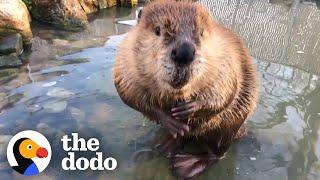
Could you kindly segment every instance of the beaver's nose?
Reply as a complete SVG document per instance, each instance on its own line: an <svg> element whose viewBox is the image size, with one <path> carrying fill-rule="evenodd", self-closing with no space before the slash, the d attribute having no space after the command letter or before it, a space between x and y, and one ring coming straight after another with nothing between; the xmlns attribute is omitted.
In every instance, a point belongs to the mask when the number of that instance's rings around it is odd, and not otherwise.
<svg viewBox="0 0 320 180"><path fill-rule="evenodd" d="M184 42L176 48L172 50L171 55L171 59L177 63L179 64L186 65L190 64L194 59L195 53L195 48L193 44L186 42Z"/></svg>

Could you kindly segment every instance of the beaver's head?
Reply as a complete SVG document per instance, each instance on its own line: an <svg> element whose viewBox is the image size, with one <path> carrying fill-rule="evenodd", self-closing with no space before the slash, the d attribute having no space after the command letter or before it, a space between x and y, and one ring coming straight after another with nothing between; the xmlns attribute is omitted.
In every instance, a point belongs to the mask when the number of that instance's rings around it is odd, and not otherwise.
<svg viewBox="0 0 320 180"><path fill-rule="evenodd" d="M205 59L202 55L202 48L206 39L210 34L213 24L211 17L205 9L199 5L195 4L170 1L157 1L146 6L142 11L137 28L137 42L135 52L140 62L138 62L141 68L143 75L154 79L163 87L164 85L167 89L178 90L195 81L202 73Z"/></svg>

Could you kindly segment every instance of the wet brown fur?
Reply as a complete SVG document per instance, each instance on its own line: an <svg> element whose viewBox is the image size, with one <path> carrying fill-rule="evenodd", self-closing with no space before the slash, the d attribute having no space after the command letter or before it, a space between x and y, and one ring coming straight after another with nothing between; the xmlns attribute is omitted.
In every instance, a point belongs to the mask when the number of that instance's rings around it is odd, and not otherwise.
<svg viewBox="0 0 320 180"><path fill-rule="evenodd" d="M258 81L256 69L248 52L239 37L215 21L203 7L197 4L168 1L157 1L149 4L145 7L140 21L138 25L130 31L119 48L113 70L113 78L118 92L123 101L135 109L141 112L153 121L157 119L148 112L152 106L158 107L170 113L170 109L177 104L177 102L189 100L206 102L208 101L212 102L212 112L203 112L199 111L197 116L188 120L188 124L193 128L188 136L204 139L214 144L218 149L222 148L221 153L228 148L233 139L236 138L239 129L243 127L242 125L255 108L258 100ZM156 64L167 55L166 53L168 46L173 39L172 34L177 34L180 29L189 30L196 34L203 29L203 37L197 36L193 39L197 46L197 50L201 54L202 60L198 65L199 69L192 74L188 83L180 89L172 89L162 82L162 69ZM165 28L164 41L158 41L152 29L157 25Z"/></svg>

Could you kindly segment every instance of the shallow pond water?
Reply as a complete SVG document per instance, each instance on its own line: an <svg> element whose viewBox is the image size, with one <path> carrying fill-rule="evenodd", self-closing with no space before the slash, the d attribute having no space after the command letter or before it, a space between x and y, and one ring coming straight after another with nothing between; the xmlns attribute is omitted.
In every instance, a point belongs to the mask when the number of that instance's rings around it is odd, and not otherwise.
<svg viewBox="0 0 320 180"><path fill-rule="evenodd" d="M77 33L63 32L38 25L34 25L35 40L32 52L27 57L29 63L19 69L0 70L0 179L14 178L19 179L24 178L12 170L9 166L6 159L6 145L11 136L20 131L28 129L36 130L44 134L48 139L54 152L49 166L39 177L43 179L89 179L174 179L168 168L169 164L167 160L160 156L153 156L143 160L134 160L134 154L150 149L152 143L162 132L161 128L145 119L139 114L122 103L111 80L111 70L118 45L124 37L123 33L130 29L130 26L118 24L115 21L133 19L135 12L129 9L119 9L114 8L102 11L92 17L89 28L83 32ZM232 9L234 1L225 1L226 5L213 0L216 9L229 7L227 12L220 14L215 11L217 19L236 31L243 36L254 57L260 76L260 100L259 105L253 117L248 120L247 126L257 139L244 139L234 143L224 159L204 173L199 179L320 179L320 102L319 55L317 50L320 46L316 43L319 39L319 34L313 33L299 37L302 41L296 49L283 50L278 43L270 40L272 33L280 37L277 30L270 31L268 36L259 29L251 29L250 34L245 34L245 23L235 20L229 24L223 16L227 13L243 7L263 7L255 13L270 13L271 9L278 16L291 17L292 6L288 6L287 1L272 1L278 3L256 3L261 1L241 1L235 4L239 8ZM99 151L103 151L106 155L115 157L118 161L119 165L116 171L86 171L68 172L61 170L61 159L67 155L62 149L61 137L72 132L78 132L81 137L95 137L99 139L101 145ZM319 13L315 4L302 4L296 3L295 8L311 8L310 13ZM319 21L309 21L312 32L318 32ZM288 38L286 47L296 46L290 41L299 35L291 33ZM290 59L291 51L296 51L298 60L292 65ZM265 41L256 41L250 36L254 31L258 34L256 38L266 37ZM262 51L254 46L265 47L277 47L273 50ZM93 153L81 153L82 156L93 157ZM313 46L302 38L310 39L314 42ZM235 17L241 16L243 11L238 11ZM294 20L293 24L299 24L299 20ZM295 19L302 18L300 13ZM282 24L288 23L284 18ZM276 59L278 55L283 58ZM210 10L211 5L207 4Z"/></svg>

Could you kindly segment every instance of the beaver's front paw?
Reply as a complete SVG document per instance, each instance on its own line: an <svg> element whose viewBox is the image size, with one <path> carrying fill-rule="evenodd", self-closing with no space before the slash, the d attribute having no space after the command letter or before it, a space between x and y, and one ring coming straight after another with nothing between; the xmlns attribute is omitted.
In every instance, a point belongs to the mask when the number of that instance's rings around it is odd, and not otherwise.
<svg viewBox="0 0 320 180"><path fill-rule="evenodd" d="M168 115L164 112L158 112L158 118L163 127L164 127L169 130L170 134L175 138L177 138L177 135L183 136L189 132L189 126L187 124L180 122L177 120L173 118L169 115Z"/></svg>
<svg viewBox="0 0 320 180"><path fill-rule="evenodd" d="M184 120L193 117L194 113L198 111L200 108L200 104L195 101L187 102L186 102L178 104L176 107L172 108L172 115L175 119Z"/></svg>

